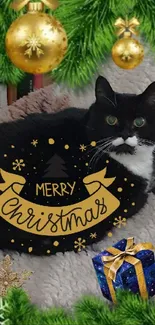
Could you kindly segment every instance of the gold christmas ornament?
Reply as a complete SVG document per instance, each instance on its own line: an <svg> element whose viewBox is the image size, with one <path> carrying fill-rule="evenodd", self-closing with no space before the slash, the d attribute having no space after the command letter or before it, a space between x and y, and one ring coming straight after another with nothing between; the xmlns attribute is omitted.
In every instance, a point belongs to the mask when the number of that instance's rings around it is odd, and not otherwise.
<svg viewBox="0 0 155 325"><path fill-rule="evenodd" d="M122 18L118 18L115 23L115 27L119 29L116 35L122 37L115 43L112 49L112 58L116 65L123 69L133 69L139 65L142 61L144 57L144 49L142 45L136 39L132 38L132 35L138 35L138 33L135 29L138 25L139 27L139 21L135 18L130 19L132 20L123 20Z"/></svg>
<svg viewBox="0 0 155 325"><path fill-rule="evenodd" d="M11 4L11 8L17 10L21 10L24 6L28 4L28 11L26 14L22 15L13 22L7 32L5 41L7 54L14 65L20 69L28 73L37 74L47 73L55 68L60 64L64 57L66 53L67 49L67 35L60 22L52 16L42 12L44 8L44 4L52 9L56 9L58 5L57 0L42 0L41 2L37 2L33 3L28 0L19 1L21 0L16 0Z"/></svg>

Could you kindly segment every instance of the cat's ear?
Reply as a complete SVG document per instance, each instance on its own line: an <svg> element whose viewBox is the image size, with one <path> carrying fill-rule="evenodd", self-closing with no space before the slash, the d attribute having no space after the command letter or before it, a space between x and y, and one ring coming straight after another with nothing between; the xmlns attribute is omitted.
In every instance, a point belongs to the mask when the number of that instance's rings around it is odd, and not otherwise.
<svg viewBox="0 0 155 325"><path fill-rule="evenodd" d="M116 106L115 92L113 90L106 78L99 76L96 81L95 92L95 94L97 101L106 101L113 105L114 106Z"/></svg>
<svg viewBox="0 0 155 325"><path fill-rule="evenodd" d="M150 84L142 94L142 96L141 94L143 100L149 104L151 105L155 105L155 82L154 82Z"/></svg>

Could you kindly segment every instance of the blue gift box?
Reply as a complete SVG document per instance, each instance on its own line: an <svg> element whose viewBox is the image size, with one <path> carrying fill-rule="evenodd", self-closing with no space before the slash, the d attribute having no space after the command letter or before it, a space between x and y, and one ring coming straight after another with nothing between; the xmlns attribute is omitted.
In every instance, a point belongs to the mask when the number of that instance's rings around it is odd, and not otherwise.
<svg viewBox="0 0 155 325"><path fill-rule="evenodd" d="M124 261L121 267L117 270L115 281L112 281L114 292L118 289L128 290L134 293L140 293L139 288L138 280L136 274L135 266L131 264L126 261ZM142 250L133 256L140 260L142 265L148 296L152 297L151 296L155 295L155 262L154 255L153 251L149 250ZM103 296L109 300L113 300L110 292L107 280L107 276L105 274L105 262L102 261L103 256L112 256L112 254L105 250L96 256L92 259L98 280ZM127 242L127 239L123 239L112 246L122 251L125 251Z"/></svg>

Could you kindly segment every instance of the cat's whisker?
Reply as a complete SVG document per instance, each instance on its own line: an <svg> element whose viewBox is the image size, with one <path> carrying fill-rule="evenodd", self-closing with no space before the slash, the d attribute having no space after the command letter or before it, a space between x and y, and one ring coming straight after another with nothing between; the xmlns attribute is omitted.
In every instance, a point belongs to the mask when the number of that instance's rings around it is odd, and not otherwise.
<svg viewBox="0 0 155 325"><path fill-rule="evenodd" d="M155 145L155 142L151 141L153 140L144 139L140 139L139 143L140 145L145 144L143 145L148 144L150 144Z"/></svg>
<svg viewBox="0 0 155 325"><path fill-rule="evenodd" d="M89 163L89 167L91 167L93 164L94 166L97 158L97 160L98 161L97 157L98 158L99 157L100 159L100 152L102 152L102 156L101 154L102 157L104 153L107 152L107 149L112 146L111 141L108 141L106 144L98 146L96 149L96 151L94 155L92 157Z"/></svg>
<svg viewBox="0 0 155 325"><path fill-rule="evenodd" d="M150 146L148 145L153 146L155 145L155 143L151 141L141 141L137 144L140 146Z"/></svg>
<svg viewBox="0 0 155 325"><path fill-rule="evenodd" d="M111 147L112 147L112 144L110 144L106 149L106 151L103 151L102 150L100 155L98 155L98 159L96 161L96 165L101 158L102 158L105 153L105 152L108 153L109 152Z"/></svg>
<svg viewBox="0 0 155 325"><path fill-rule="evenodd" d="M106 145L110 140L113 141L111 140L112 138L113 137L108 137L108 138L100 140L95 143L98 144L94 147L93 147L90 145L89 145L86 147L90 147L92 148L88 149L89 154L90 153L94 150L95 150L103 144L104 145Z"/></svg>
<svg viewBox="0 0 155 325"><path fill-rule="evenodd" d="M109 152L109 151L112 146L112 144L108 144L105 149L107 150L103 150L103 148L101 148L95 153L97 154L93 156L95 156L92 162L94 162L93 167L94 165L94 168L97 163L102 157L105 153Z"/></svg>

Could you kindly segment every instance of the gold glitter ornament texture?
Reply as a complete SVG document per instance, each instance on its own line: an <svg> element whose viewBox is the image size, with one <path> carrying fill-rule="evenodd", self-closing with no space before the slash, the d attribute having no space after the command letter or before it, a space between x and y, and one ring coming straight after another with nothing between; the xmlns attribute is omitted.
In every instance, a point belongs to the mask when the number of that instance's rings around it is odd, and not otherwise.
<svg viewBox="0 0 155 325"><path fill-rule="evenodd" d="M144 57L144 49L142 45L135 39L131 38L126 38L124 37L116 42L113 47L112 50L112 57L115 64L121 68L126 69L133 69L139 65L142 61Z"/></svg>
<svg viewBox="0 0 155 325"><path fill-rule="evenodd" d="M33 11L23 15L16 19L11 25L6 35L5 41L7 54L14 65L20 69L28 73L37 74L47 73L57 67L61 62L66 54L68 42L66 33L62 26L60 22L53 17L42 12L37 12Z"/></svg>
<svg viewBox="0 0 155 325"><path fill-rule="evenodd" d="M12 264L11 259L9 255L6 255L2 261L0 261L0 297L1 297L5 296L9 288L15 287L17 288L22 286L26 280L28 280L30 276L31 276L33 272L29 271L24 271L19 273L12 270Z"/></svg>

